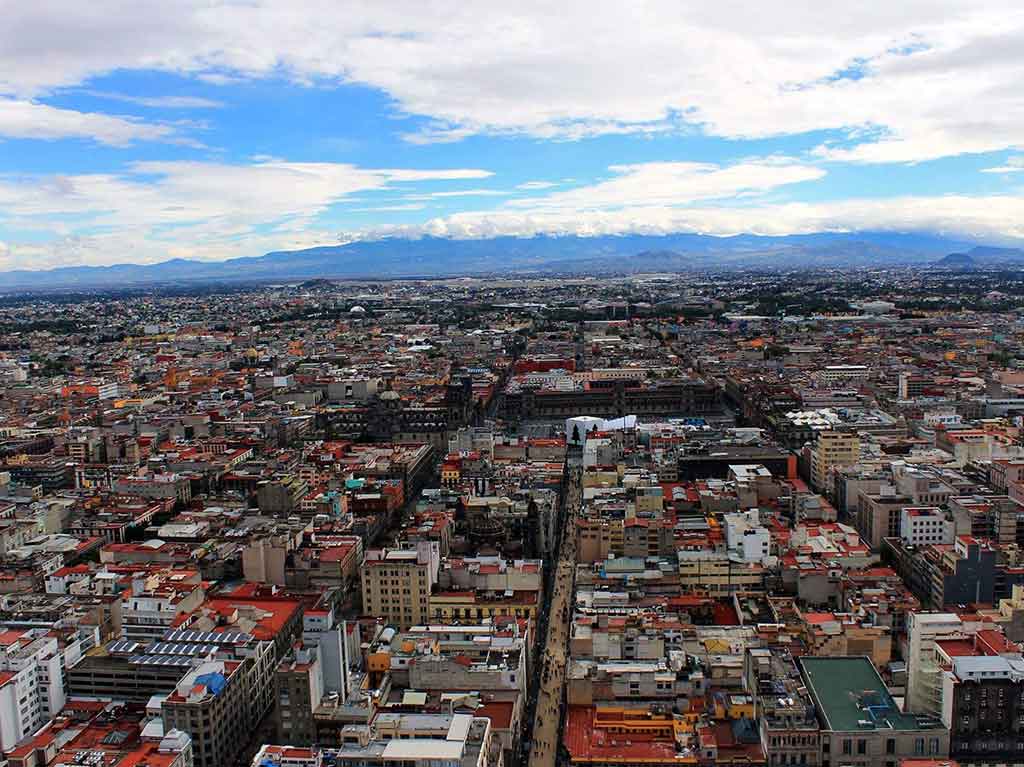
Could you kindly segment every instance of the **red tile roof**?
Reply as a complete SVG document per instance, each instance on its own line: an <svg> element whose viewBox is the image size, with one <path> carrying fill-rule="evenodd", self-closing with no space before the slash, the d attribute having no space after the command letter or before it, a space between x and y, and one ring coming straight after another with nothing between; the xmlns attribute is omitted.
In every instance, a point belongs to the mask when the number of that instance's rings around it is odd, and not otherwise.
<svg viewBox="0 0 1024 767"><path fill-rule="evenodd" d="M675 760L676 756L674 741L670 738L656 739L640 734L617 734L596 725L595 706L570 706L566 720L564 741L573 761L609 761L621 763Z"/></svg>
<svg viewBox="0 0 1024 767"><path fill-rule="evenodd" d="M480 717L485 717L490 719L492 728L501 730L510 728L514 709L514 702L510 701L491 701L476 709L474 715Z"/></svg>

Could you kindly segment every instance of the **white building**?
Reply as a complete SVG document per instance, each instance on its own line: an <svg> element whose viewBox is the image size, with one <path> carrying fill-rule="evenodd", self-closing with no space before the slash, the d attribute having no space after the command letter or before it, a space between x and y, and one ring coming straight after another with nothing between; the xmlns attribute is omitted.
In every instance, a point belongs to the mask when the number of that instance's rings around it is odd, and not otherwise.
<svg viewBox="0 0 1024 767"><path fill-rule="evenodd" d="M133 592L130 597L122 600L122 636L127 639L133 639L139 641L155 641L161 639L167 631L171 629L175 620L180 614L189 612L201 604L205 592L198 586L194 589L185 593L170 591L160 592L155 590Z"/></svg>
<svg viewBox="0 0 1024 767"><path fill-rule="evenodd" d="M66 697L62 675L62 658L57 639L48 635L44 629L34 629L26 631L6 631L0 634L0 749L7 751L24 738L40 729L65 705Z"/></svg>
<svg viewBox="0 0 1024 767"><path fill-rule="evenodd" d="M743 512L731 513L724 516L727 546L730 554L741 559L745 562L764 563L770 554L771 535L769 530L760 524L759 512L755 509Z"/></svg>
<svg viewBox="0 0 1024 767"><path fill-rule="evenodd" d="M586 440L583 453L583 467L588 468L599 466L604 466L615 465L617 461L617 452L612 440L607 437L602 438L591 438Z"/></svg>
<svg viewBox="0 0 1024 767"><path fill-rule="evenodd" d="M859 307L865 314L882 315L891 312L895 309L895 304L891 302L880 300L861 303Z"/></svg>
<svg viewBox="0 0 1024 767"><path fill-rule="evenodd" d="M929 613L921 612L907 614L908 645L907 650L907 668L908 674L905 704L906 712L940 717L942 708L942 691L944 668L942 660L939 656L936 643L940 641L970 638L982 624L963 621L958 615L951 613Z"/></svg>
<svg viewBox="0 0 1024 767"><path fill-rule="evenodd" d="M823 383L830 384L834 384L844 382L853 382L866 380L870 376L870 371L868 367L864 365L839 364L826 366L819 374L819 378Z"/></svg>
<svg viewBox="0 0 1024 767"><path fill-rule="evenodd" d="M942 425L945 426L960 426L963 422L963 417L959 414L955 412L947 410L928 412L924 413L923 420L925 424L932 426Z"/></svg>
<svg viewBox="0 0 1024 767"><path fill-rule="evenodd" d="M606 419L589 416L579 416L568 418L565 423L565 432L567 443L571 445L582 445L587 439L587 434L593 431L615 431L625 433L630 432L635 434L638 428L637 415L628 415L623 417L614 419Z"/></svg>
<svg viewBox="0 0 1024 767"><path fill-rule="evenodd" d="M0 360L0 382L11 383L22 383L28 381L28 372L20 363L14 360Z"/></svg>
<svg viewBox="0 0 1024 767"><path fill-rule="evenodd" d="M938 507L907 507L901 510L900 529L900 536L905 544L914 546L929 545L949 545L954 542L955 526Z"/></svg>
<svg viewBox="0 0 1024 767"><path fill-rule="evenodd" d="M604 419L590 416L578 416L567 419L565 425L565 429L566 439L568 444L581 445L586 441L586 435L595 429L599 430L603 429Z"/></svg>
<svg viewBox="0 0 1024 767"><path fill-rule="evenodd" d="M412 713L379 713L371 724L353 724L345 726L341 733L342 746L330 749L304 748L264 744L252 762L253 767L320 767L325 764L333 764L339 767L383 767L400 764L410 767L486 767L489 761L493 732L488 718L462 714Z"/></svg>

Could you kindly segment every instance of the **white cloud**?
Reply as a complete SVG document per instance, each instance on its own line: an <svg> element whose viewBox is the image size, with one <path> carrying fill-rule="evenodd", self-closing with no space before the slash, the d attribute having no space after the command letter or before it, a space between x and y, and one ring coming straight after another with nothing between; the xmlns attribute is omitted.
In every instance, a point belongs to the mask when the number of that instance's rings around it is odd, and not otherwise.
<svg viewBox="0 0 1024 767"><path fill-rule="evenodd" d="M776 201L772 192L789 185L820 178L825 171L784 157L752 158L727 167L706 163L651 163L611 166L612 175L608 180L530 198L516 198L490 210L461 212L415 224L374 227L344 234L345 239L436 236L458 239L480 239L499 236L653 234L688 232L724 236L748 233L771 235L801 234L830 231L925 231L988 239L1024 239L1024 196L906 196L881 199L857 199L810 203Z"/></svg>
<svg viewBox="0 0 1024 767"><path fill-rule="evenodd" d="M124 173L26 178L0 176L0 225L11 231L36 231L54 238L45 244L9 244L0 250L0 267L35 268L82 263L151 262L173 258L220 259L335 243L338 238L324 227L320 216L337 202L365 199L359 192L404 191L407 184L488 177L488 171L477 169L374 169L334 163L300 163L272 160L246 165L188 162L136 162ZM868 230L929 231L981 238L1024 238L1024 196L911 196L810 203L777 201L773 192L795 183L819 178L824 171L786 158L759 158L728 166L694 163L652 163L612 166L609 179L576 188L510 200L489 210L458 213L414 224L374 227L344 234L345 239L434 236L458 238L576 234L582 235L691 232L716 235L801 233ZM384 203L356 209L361 212L411 212L425 208L420 204Z"/></svg>
<svg viewBox="0 0 1024 767"><path fill-rule="evenodd" d="M487 211L462 213L419 224L364 232L482 237L497 234L705 231L778 233L856 229L932 229L970 235L1021 237L1022 198L1011 196L900 197L815 203L780 202L766 195L823 176L830 163L920 162L953 155L1024 148L1024 6L1014 0L913 0L884 4L775 2L753 14L741 3L658 0L637 4L590 0L458 3L451 0L352 0L341 14L330 0L181 1L171 4L142 4L121 0L95 0L87 4L8 3L0 29L0 138L88 139L116 147L144 141L185 141L186 125L64 109L43 102L49 95L117 70L169 71L224 86L259 78L286 78L305 86L366 85L388 94L397 113L425 118L408 139L414 142L458 141L480 133L568 140L604 134L696 131L737 140L829 131L839 133L813 150L814 163L784 158L753 159L723 167L707 163L669 162L611 166L605 180L571 189L571 181L527 181L515 188L530 193ZM43 231L59 239L48 245L0 245L0 264L34 266L71 262L152 261L174 256L221 258L332 241L317 220L334 202L356 200L356 193L427 181L487 179L491 173L476 169L369 169L337 163L292 163L261 155L251 164L146 162L122 172L47 178L0 177L0 222L7 231ZM156 108L213 108L216 100L104 93L105 98ZM417 191L396 204L380 203L373 211L414 210L416 200L511 193L486 189ZM1019 155L985 173L1016 173L1024 168Z"/></svg>
<svg viewBox="0 0 1024 767"><path fill-rule="evenodd" d="M230 75L220 72L201 72L195 76L200 81L213 85L220 86L227 86L246 82L246 78L235 75Z"/></svg>
<svg viewBox="0 0 1024 767"><path fill-rule="evenodd" d="M71 263L151 262L176 257L219 259L336 241L336 237L317 226L317 220L330 206L361 191L380 190L415 183L488 177L489 172L476 169L455 170L375 169L332 163L295 163L274 161L245 165L194 162L136 162L124 173L22 178L0 176L0 224L8 230L35 232L55 238L45 245L11 244L6 263L29 269Z"/></svg>
<svg viewBox="0 0 1024 767"><path fill-rule="evenodd" d="M1008 158L1005 165L996 167L982 169L981 172L986 173L1003 173L1024 172L1024 156L1013 156Z"/></svg>
<svg viewBox="0 0 1024 767"><path fill-rule="evenodd" d="M477 239L501 236L570 235L667 234L685 232L724 236L746 233L776 235L860 231L924 231L975 238L1024 239L1024 196L943 196L863 199L815 203L788 203L730 206L677 207L656 205L576 212L547 209L505 210L466 212L430 220L422 224L386 226L345 234L346 238L417 237L427 235L460 239Z"/></svg>
<svg viewBox="0 0 1024 767"><path fill-rule="evenodd" d="M149 97L103 91L86 90L85 92L92 96L108 100L129 103L147 107L163 109L208 109L223 108L224 102L201 97L187 96L169 96Z"/></svg>
<svg viewBox="0 0 1024 767"><path fill-rule="evenodd" d="M162 141L185 140L176 138L177 131L173 126L145 122L131 118L63 109L32 101L0 97L0 137L23 139L27 138L50 140L73 138L91 139L104 144L122 146L138 141Z"/></svg>
<svg viewBox="0 0 1024 767"><path fill-rule="evenodd" d="M611 179L592 185L556 192L540 197L525 198L511 201L510 206L572 211L648 206L676 206L705 200L728 198L759 193L790 184L816 180L825 176L826 172L818 167L802 165L784 158L772 158L745 162L723 167L708 163L676 162L660 162L612 166L608 169L615 174Z"/></svg>
<svg viewBox="0 0 1024 767"><path fill-rule="evenodd" d="M98 0L84 4L63 4L58 14L46 3L11 3L0 26L0 91L29 96L118 69L156 69L193 75L212 83L281 75L303 84L359 83L387 92L399 111L429 118L426 126L409 138L422 142L458 139L481 132L567 139L607 133L700 129L713 135L739 139L827 130L854 131L851 145L821 147L822 157L843 162L913 162L944 156L1017 147L1024 141L1024 56L1024 6L1015 0L907 0L882 6L826 0L812 4L777 1L753 13L743 4L669 0L625 4L611 0L573 0L555 5L535 0L477 3L353 0L341 14L330 0L252 0L242 3L190 0L162 5Z"/></svg>
<svg viewBox="0 0 1024 767"><path fill-rule="evenodd" d="M416 211L423 210L426 206L421 203L411 203L407 204L383 205L381 206L357 208L352 208L350 212L388 212L411 211Z"/></svg>
<svg viewBox="0 0 1024 767"><path fill-rule="evenodd" d="M483 179L491 177L493 173L489 171L478 169L415 170L406 169L386 169L373 172L383 175L394 181L413 182L417 181Z"/></svg>
<svg viewBox="0 0 1024 767"><path fill-rule="evenodd" d="M429 199L446 198L469 197L483 197L506 196L510 193L503 190L491 189L467 189L463 190L449 190L433 192L419 195L407 195L405 199Z"/></svg>

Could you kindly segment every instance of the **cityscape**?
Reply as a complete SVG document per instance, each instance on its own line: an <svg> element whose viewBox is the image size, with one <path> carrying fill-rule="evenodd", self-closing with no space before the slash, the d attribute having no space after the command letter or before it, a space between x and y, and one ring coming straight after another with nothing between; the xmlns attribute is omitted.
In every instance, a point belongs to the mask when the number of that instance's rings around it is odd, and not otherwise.
<svg viewBox="0 0 1024 767"><path fill-rule="evenodd" d="M1 747L10 765L489 767L620 764L810 765L1013 762L1024 745L1024 466L1023 277L938 267L915 270L399 281L310 281L259 287L9 297L2 308L0 486Z"/></svg>
<svg viewBox="0 0 1024 767"><path fill-rule="evenodd" d="M0 767L1024 767L1024 88L1024 11L1011 0L864 3L490 0L174 0L170 2L0 2Z"/></svg>

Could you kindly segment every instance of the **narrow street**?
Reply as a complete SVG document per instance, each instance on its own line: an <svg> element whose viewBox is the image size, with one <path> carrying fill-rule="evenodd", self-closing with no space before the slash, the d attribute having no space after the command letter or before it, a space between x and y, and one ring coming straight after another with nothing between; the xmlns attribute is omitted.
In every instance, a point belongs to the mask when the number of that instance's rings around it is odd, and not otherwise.
<svg viewBox="0 0 1024 767"><path fill-rule="evenodd" d="M573 600L576 551L575 524L582 500L579 467L571 467L569 471L565 521L553 583L553 591L549 608L547 631L541 662L541 674L528 767L553 767L557 764L564 711L564 696L568 654L568 644Z"/></svg>

